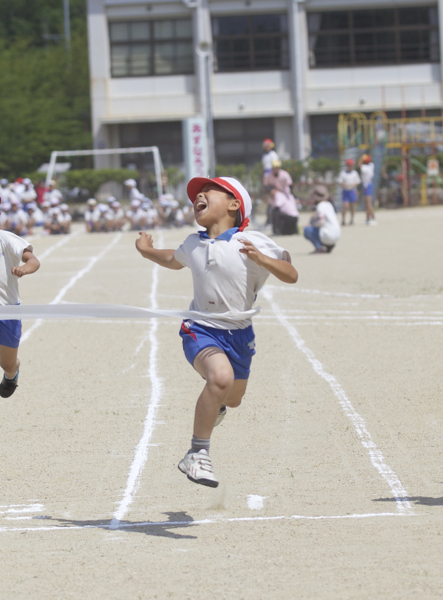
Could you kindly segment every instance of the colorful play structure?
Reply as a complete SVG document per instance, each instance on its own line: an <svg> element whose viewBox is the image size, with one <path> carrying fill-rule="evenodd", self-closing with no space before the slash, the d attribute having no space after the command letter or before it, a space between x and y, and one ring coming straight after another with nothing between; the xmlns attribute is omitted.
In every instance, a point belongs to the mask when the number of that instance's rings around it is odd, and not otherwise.
<svg viewBox="0 0 443 600"><path fill-rule="evenodd" d="M388 118L384 111L376 111L368 117L362 113L340 114L338 122L338 141L340 154L343 164L346 159L352 158L356 161L362 153L370 153L374 163L374 202L377 195L381 180L384 158L388 149L398 149L401 154L401 172L397 179L401 188L402 202L405 206L410 205L411 180L412 170L420 171L420 201L422 205L428 204L428 188L432 188L431 203L437 203L437 187L442 185L443 181L438 171L431 174L430 170L414 157L414 152L428 155L431 160L436 153L443 150L443 117Z"/></svg>

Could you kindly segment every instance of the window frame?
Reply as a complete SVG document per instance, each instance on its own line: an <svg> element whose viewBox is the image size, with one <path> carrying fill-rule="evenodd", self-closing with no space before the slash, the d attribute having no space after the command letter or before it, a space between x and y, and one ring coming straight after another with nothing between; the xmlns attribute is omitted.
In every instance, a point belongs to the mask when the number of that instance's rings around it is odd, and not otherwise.
<svg viewBox="0 0 443 600"><path fill-rule="evenodd" d="M271 12L269 13L244 13L232 15L211 15L211 27L213 39L214 73L234 73L234 72L290 70L289 41L288 22L286 32L274 32L254 33L253 28L253 18L259 16L276 15L280 17L283 16L288 19L288 12ZM217 47L217 42L241 40L248 40L248 65L240 69L237 67L220 69L218 64ZM280 66L273 65L268 67L259 66L255 66L256 61L256 55L254 43L258 39L273 39L284 40L286 43L286 51L281 48L280 55ZM227 17L246 17L248 21L248 33L221 35L214 35L214 20ZM235 54L231 50L230 55ZM288 66L282 66L286 62Z"/></svg>
<svg viewBox="0 0 443 600"><path fill-rule="evenodd" d="M308 23L308 39L310 36L325 37L332 35L349 35L349 46L346 50L349 54L349 61L314 64L309 65L310 69L320 69L373 66L406 65L436 63L440 62L440 52L439 43L436 45L438 49L438 58L432 59L432 45L430 39L428 43L429 58L405 58L401 55L405 52L401 39L404 32L428 32L430 38L433 31L439 32L438 22L434 24L400 24L400 11L409 8L422 8L426 9L437 8L435 4L423 6L405 6L384 8L348 9L337 11L308 11L307 20L310 14L320 14L336 12L344 12L348 14L348 29L340 28L321 30L309 30L309 19ZM370 34L374 36L381 33L392 33L395 59L383 60L372 60L362 61L357 58L358 46L355 42L359 34ZM394 14L394 24L363 27L355 27L353 14L369 10L373 11L382 10L392 10ZM375 54L381 45L374 42L370 51ZM315 48L308 53L315 53Z"/></svg>
<svg viewBox="0 0 443 600"><path fill-rule="evenodd" d="M192 19L188 18L171 18L167 19L149 19L135 20L131 19L117 20L108 20L108 30L110 54L110 75L111 79L128 78L153 77L159 77L183 75L194 75L195 71L195 66L193 54L194 42L192 30ZM149 73L137 74L127 73L122 75L113 73L112 49L115 47L128 46L130 47L143 45L150 48L149 65ZM192 54L192 66L190 70L182 70L165 73L156 73L156 46L161 46L169 43L174 45L177 44L190 43ZM149 39L143 40L134 40L112 41L111 31L112 25L117 24L128 24L126 25L138 24L143 21L149 24ZM167 21L191 21L191 35L187 37L181 36L166 38L155 38L155 23ZM174 64L177 61L178 55L174 53Z"/></svg>

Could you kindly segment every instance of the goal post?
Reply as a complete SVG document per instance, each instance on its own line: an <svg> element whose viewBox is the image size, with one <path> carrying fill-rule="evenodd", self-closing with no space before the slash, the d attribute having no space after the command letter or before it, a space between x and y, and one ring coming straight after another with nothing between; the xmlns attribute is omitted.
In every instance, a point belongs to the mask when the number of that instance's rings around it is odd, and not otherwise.
<svg viewBox="0 0 443 600"><path fill-rule="evenodd" d="M120 148L106 149L81 150L71 151L53 151L51 154L50 160L46 177L46 187L48 187L49 183L53 178L57 159L59 157L90 156L124 154L137 154L152 153L153 157L156 181L159 198L163 193L163 186L162 179L163 165L161 159L159 150L157 146L150 146L148 147Z"/></svg>

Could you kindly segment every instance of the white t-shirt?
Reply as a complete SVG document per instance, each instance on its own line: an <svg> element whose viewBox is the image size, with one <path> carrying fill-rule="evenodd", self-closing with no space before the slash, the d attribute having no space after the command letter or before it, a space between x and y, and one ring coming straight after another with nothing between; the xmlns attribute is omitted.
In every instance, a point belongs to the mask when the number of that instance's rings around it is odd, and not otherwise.
<svg viewBox="0 0 443 600"><path fill-rule="evenodd" d="M87 209L84 214L84 218L85 222L89 222L96 221L100 218L100 213L96 208L92 210Z"/></svg>
<svg viewBox="0 0 443 600"><path fill-rule="evenodd" d="M271 272L259 266L239 250L244 247L239 240L244 239L249 240L262 253L272 258L281 259L285 251L261 232L235 232L229 240L218 238L214 240L202 237L197 233L189 235L184 242L175 252L174 256L177 261L191 269L193 278L194 297L189 310L217 313L232 311L242 312L252 309L257 293L266 281ZM198 320L197 323L219 329L243 329L251 325L251 318L242 321L230 322L223 320Z"/></svg>
<svg viewBox="0 0 443 600"><path fill-rule="evenodd" d="M316 210L318 217L323 219L325 222L319 229L320 241L326 245L334 245L339 239L341 234L341 230L339 222L333 206L329 201L323 201L317 204Z"/></svg>
<svg viewBox="0 0 443 600"><path fill-rule="evenodd" d="M342 170L339 175L338 180L337 178L338 183L342 185L345 190L351 190L357 187L361 182L360 176L356 170L348 171Z"/></svg>
<svg viewBox="0 0 443 600"><path fill-rule="evenodd" d="M275 160L279 160L279 156L275 150L271 150L268 152L263 154L262 157L262 164L264 172L272 170L272 162Z"/></svg>
<svg viewBox="0 0 443 600"><path fill-rule="evenodd" d="M371 162L367 164L362 164L360 168L361 178L362 183L365 187L372 182L374 175L374 164L375 163Z"/></svg>
<svg viewBox="0 0 443 600"><path fill-rule="evenodd" d="M26 225L28 221L28 215L21 209L19 209L19 210L15 212L11 210L9 213L9 218L11 225L11 226L15 226L21 223L22 224Z"/></svg>
<svg viewBox="0 0 443 600"><path fill-rule="evenodd" d="M0 230L0 250L1 254L0 267L0 305L15 305L20 304L18 281L18 277L12 275L11 271L13 267L19 266L23 253L27 249L33 251L32 246L25 240L10 232Z"/></svg>

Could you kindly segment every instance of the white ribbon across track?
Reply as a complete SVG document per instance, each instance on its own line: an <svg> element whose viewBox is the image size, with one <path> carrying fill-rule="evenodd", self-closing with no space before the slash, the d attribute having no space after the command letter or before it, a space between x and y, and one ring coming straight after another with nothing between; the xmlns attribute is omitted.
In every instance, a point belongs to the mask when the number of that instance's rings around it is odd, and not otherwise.
<svg viewBox="0 0 443 600"><path fill-rule="evenodd" d="M189 310L182 311L174 310L149 309L124 305L94 304L85 304L68 303L64 304L32 305L14 305L0 306L0 320L41 319L77 319L81 318L102 319L113 319L174 318L189 320L224 320L228 322L245 320L257 315L260 311L259 307L243 312L236 312L214 313Z"/></svg>

